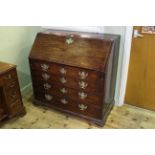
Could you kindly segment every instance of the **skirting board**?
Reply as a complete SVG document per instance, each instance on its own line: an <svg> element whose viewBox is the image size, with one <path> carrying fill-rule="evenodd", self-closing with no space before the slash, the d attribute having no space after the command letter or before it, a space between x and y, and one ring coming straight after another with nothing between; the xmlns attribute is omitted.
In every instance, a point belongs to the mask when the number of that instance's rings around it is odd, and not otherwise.
<svg viewBox="0 0 155 155"><path fill-rule="evenodd" d="M32 83L29 83L29 84L25 86L25 87L21 89L21 92L22 96L23 96L29 92L30 91L32 91Z"/></svg>

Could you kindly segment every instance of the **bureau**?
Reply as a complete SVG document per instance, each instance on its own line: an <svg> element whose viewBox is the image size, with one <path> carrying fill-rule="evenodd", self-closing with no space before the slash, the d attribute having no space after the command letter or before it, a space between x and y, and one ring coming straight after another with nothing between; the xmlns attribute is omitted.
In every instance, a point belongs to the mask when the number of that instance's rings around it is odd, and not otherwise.
<svg viewBox="0 0 155 155"><path fill-rule="evenodd" d="M14 65L2 62L0 62L0 121L4 119L5 118L11 118L16 116L25 114L25 109L23 105L20 90L17 76L16 67L15 65Z"/></svg>
<svg viewBox="0 0 155 155"><path fill-rule="evenodd" d="M34 103L38 105L44 106L64 112L84 119L90 122L98 125L103 126L108 115L113 106L115 89L118 58L119 42L120 38L118 35L98 34L78 32L63 31L51 30L46 31L38 33L35 40L31 51L29 56L30 68L31 72L34 95Z"/></svg>

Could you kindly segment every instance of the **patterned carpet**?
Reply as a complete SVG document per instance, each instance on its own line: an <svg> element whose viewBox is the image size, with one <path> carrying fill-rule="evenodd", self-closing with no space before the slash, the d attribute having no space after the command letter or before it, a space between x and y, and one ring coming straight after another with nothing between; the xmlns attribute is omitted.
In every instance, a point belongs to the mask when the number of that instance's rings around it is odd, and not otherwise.
<svg viewBox="0 0 155 155"><path fill-rule="evenodd" d="M90 124L84 121L71 116L68 116L64 114L57 112L53 110L45 109L41 107L35 106L32 103L32 92L31 92L23 96L23 101L26 108L27 114L23 117L13 118L15 119L5 121L1 124L0 128L5 129L101 129L100 127ZM139 108L129 105L125 105L121 107L119 107L115 106L111 112L108 118L104 127L102 128L107 129L109 128L122 129L151 128L155 128L155 112Z"/></svg>

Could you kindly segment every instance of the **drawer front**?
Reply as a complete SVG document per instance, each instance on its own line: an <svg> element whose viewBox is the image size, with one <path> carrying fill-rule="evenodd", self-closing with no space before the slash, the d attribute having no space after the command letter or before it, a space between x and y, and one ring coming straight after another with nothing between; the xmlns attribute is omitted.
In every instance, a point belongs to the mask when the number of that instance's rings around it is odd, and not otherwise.
<svg viewBox="0 0 155 155"><path fill-rule="evenodd" d="M59 97L50 93L45 92L41 92L35 91L37 92L34 92L35 99L39 100L40 101L44 104L44 103L46 104L60 108L64 110L71 110L71 107L72 105L69 101L67 97Z"/></svg>
<svg viewBox="0 0 155 155"><path fill-rule="evenodd" d="M7 92L13 89L17 89L19 87L18 82L17 80L13 81L12 81L5 85L4 88L6 92Z"/></svg>
<svg viewBox="0 0 155 155"><path fill-rule="evenodd" d="M21 97L20 94L18 87L14 87L14 88L9 89L5 92L6 98L8 102L6 103L10 104L13 103L13 102Z"/></svg>
<svg viewBox="0 0 155 155"><path fill-rule="evenodd" d="M43 81L46 82L51 83L55 83L60 85L61 84L63 86L72 88L77 89L82 91L86 91L86 92L94 94L102 91L103 89L103 79L98 80L97 85L95 80L95 82L90 82L92 83L82 80L74 80L73 78L69 77L62 76L56 75L51 74L43 72L39 72L35 70L33 72L32 70L32 75L33 83L39 82L39 83Z"/></svg>
<svg viewBox="0 0 155 155"><path fill-rule="evenodd" d="M34 82L34 91L38 91L39 90L43 92L51 93L55 95L57 95L63 97L69 97L73 100L78 100L80 102L85 102L83 103L87 102L92 104L97 105L101 107L102 105L103 98L102 100L103 93L100 93L96 95L92 94L88 94L88 93L84 91L80 91L66 87L65 87L60 84L60 85L52 83L42 82L38 83L37 81L35 84Z"/></svg>
<svg viewBox="0 0 155 155"><path fill-rule="evenodd" d="M0 106L0 120L3 119L6 114L4 110L4 108L3 110Z"/></svg>
<svg viewBox="0 0 155 155"><path fill-rule="evenodd" d="M81 114L85 116L92 117L98 119L100 119L102 116L102 109L96 106L85 103L81 103L75 100L76 101L69 99L71 98L57 96L49 93L37 92L35 92L35 98L43 102L44 103L55 106L55 107L59 107L60 108L63 110L67 110L78 114Z"/></svg>
<svg viewBox="0 0 155 155"><path fill-rule="evenodd" d="M74 67L72 67L60 64L52 63L41 61L31 61L30 63L31 69L38 70L38 71L47 72L47 73L61 76L70 77L73 79L78 80L84 80L88 82L92 82L97 83L99 79L100 81L101 75L101 73L96 71L93 71L85 69Z"/></svg>
<svg viewBox="0 0 155 155"><path fill-rule="evenodd" d="M3 80L1 76L0 77L0 86L3 86Z"/></svg>
<svg viewBox="0 0 155 155"><path fill-rule="evenodd" d="M10 103L9 109L11 116L15 116L16 114L20 113L23 107L22 106L21 100L18 100L14 101L11 105Z"/></svg>
<svg viewBox="0 0 155 155"><path fill-rule="evenodd" d="M17 80L17 74L15 69L10 71L4 75L3 76L3 80L5 83L9 83L15 80Z"/></svg>
<svg viewBox="0 0 155 155"><path fill-rule="evenodd" d="M76 101L72 103L74 103L74 109L71 111L77 113L78 114L82 114L82 115L98 119L101 119L102 117L102 109L97 107L96 106L85 103L81 103Z"/></svg>

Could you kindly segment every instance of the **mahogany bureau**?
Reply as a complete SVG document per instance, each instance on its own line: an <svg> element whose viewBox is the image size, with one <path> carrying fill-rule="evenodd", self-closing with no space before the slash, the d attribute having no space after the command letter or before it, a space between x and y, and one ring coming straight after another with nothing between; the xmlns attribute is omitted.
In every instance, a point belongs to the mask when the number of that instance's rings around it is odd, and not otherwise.
<svg viewBox="0 0 155 155"><path fill-rule="evenodd" d="M0 62L0 121L4 119L5 118L10 118L14 117L18 115L22 115L25 114L25 109L23 105L20 90L17 76L16 67L15 65L14 65L2 62Z"/></svg>
<svg viewBox="0 0 155 155"><path fill-rule="evenodd" d="M56 109L63 112L74 115L87 120L98 125L103 126L108 115L113 106L114 100L114 91L116 79L117 65L117 59L113 59L118 55L120 37L117 35L97 34L89 33L75 32L65 31L50 30L38 33L34 42L31 52L29 56L30 68L32 77L32 81L34 94L34 104L45 106Z"/></svg>

